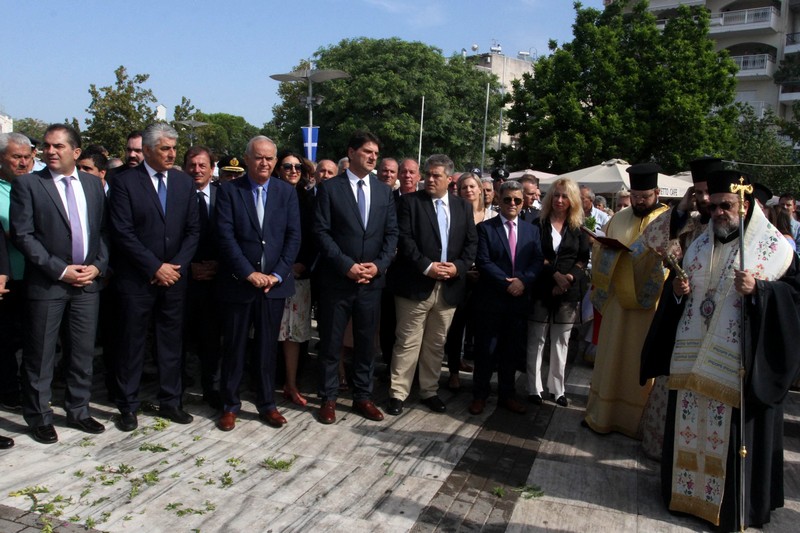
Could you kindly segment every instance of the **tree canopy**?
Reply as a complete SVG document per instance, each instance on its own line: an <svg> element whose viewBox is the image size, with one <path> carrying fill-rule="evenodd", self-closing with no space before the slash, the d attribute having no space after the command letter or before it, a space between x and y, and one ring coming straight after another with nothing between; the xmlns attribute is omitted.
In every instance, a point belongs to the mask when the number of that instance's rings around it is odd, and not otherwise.
<svg viewBox="0 0 800 533"><path fill-rule="evenodd" d="M418 42L407 42L397 38L385 39L357 38L319 49L315 55L315 68L344 70L351 78L314 84L314 95L323 97L323 102L314 108L314 124L320 127L318 158L338 158L344 155L347 141L354 130L364 129L376 134L383 143L382 155L417 158L422 97L425 101L422 148L423 157L435 153L446 153L461 169L480 162L482 145L486 90L487 82L493 90L490 102L488 136L496 135L501 97L498 92L499 84L495 76L478 70L460 56L444 57L440 49ZM283 101L273 108L273 120L265 125L261 132L274 138L280 146L302 149L300 127L308 124L307 109L298 100L308 92L306 83L284 82L278 92ZM299 62L296 70L308 68L308 61Z"/></svg>
<svg viewBox="0 0 800 533"><path fill-rule="evenodd" d="M737 110L733 107L736 67L725 52L716 52L709 36L709 13L703 8L681 6L661 31L644 1L625 12L626 1L610 4L605 10L587 9L575 2L576 20L573 26L574 40L560 47L551 41L552 55L537 58L534 76L525 75L522 80L515 80L508 128L509 134L518 136L517 145L507 149L506 158L511 165L561 173L617 157L632 163L653 160L659 163L669 172L684 170L689 160L701 155L722 153L730 147Z"/></svg>
<svg viewBox="0 0 800 533"><path fill-rule="evenodd" d="M89 90L91 101L86 111L90 116L85 120L87 127L84 134L86 144L90 143L103 145L113 155L123 154L127 136L131 131L142 129L155 120L155 111L151 106L157 101L152 91L141 86L149 79L149 74L137 74L130 78L124 65L115 70L116 81L113 85L97 88L96 84L91 84Z"/></svg>

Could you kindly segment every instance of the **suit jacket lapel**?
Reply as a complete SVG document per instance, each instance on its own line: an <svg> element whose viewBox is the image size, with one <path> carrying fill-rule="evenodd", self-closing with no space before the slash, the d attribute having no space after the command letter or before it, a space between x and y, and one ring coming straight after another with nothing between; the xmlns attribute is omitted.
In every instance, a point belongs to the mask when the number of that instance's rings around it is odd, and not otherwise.
<svg viewBox="0 0 800 533"><path fill-rule="evenodd" d="M502 218L498 216L494 218L498 221L495 225L495 227L501 242L502 242L509 259L509 264L511 259L511 254L510 247L508 239ZM517 239L517 249L519 245L519 239ZM517 234L519 237L519 230ZM518 229L518 223L517 226Z"/></svg>
<svg viewBox="0 0 800 533"><path fill-rule="evenodd" d="M422 209L425 213L431 224L434 236L441 246L442 245L437 214L434 207L432 198L427 193L419 197L422 202Z"/></svg>
<svg viewBox="0 0 800 533"><path fill-rule="evenodd" d="M237 179L238 190L253 227L259 236L262 235L262 227L259 226L257 214L255 208L255 200L250 185L249 179L246 175ZM265 218L266 216L266 209L265 211Z"/></svg>
<svg viewBox="0 0 800 533"><path fill-rule="evenodd" d="M341 187L343 196L347 199L345 200L351 207L357 220L361 223L362 229L366 229L363 224L356 200L353 194L349 178L345 172L341 181L340 187ZM371 208L374 203L371 195L371 203L370 201ZM370 194L372 194L372 188L370 183ZM372 214L370 211L370 217Z"/></svg>
<svg viewBox="0 0 800 533"><path fill-rule="evenodd" d="M139 169L140 183L141 187L143 187L145 195L150 198L161 217L162 221L165 221L165 215L162 209L158 195L150 177L143 163L141 163L137 168ZM168 191L167 198L167 206L169 209L169 198L170 196Z"/></svg>
<svg viewBox="0 0 800 533"><path fill-rule="evenodd" d="M62 200L54 180L51 175L48 169L45 169L37 173L40 177L42 186L53 202L68 229L70 228L69 219Z"/></svg>

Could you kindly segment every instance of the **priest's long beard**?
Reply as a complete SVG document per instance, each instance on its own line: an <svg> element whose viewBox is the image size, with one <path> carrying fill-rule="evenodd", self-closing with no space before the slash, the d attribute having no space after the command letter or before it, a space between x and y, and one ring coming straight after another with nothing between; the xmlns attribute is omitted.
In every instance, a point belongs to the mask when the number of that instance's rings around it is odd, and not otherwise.
<svg viewBox="0 0 800 533"><path fill-rule="evenodd" d="M728 242L738 231L739 227L739 216L726 216L722 217L714 218L713 223L713 230L715 235L721 242Z"/></svg>

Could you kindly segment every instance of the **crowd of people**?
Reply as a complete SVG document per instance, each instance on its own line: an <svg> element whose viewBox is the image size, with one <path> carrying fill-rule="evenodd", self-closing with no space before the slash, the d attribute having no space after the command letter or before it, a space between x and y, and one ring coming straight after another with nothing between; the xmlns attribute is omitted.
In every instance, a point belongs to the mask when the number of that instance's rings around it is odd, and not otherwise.
<svg viewBox="0 0 800 533"><path fill-rule="evenodd" d="M0 136L0 404L20 409L35 441L47 444L58 441L51 404L54 375L64 375L66 426L93 434L106 430L90 413L95 343L101 342L108 398L118 407L117 428L127 433L137 428L142 374L150 357L158 369L157 415L181 425L194 421L182 403L187 380L187 352L198 356L203 399L220 413L215 424L221 431L233 431L242 406L240 387L247 376L260 421L277 429L288 423L274 400L280 380L284 398L302 407L309 403L297 377L312 336L312 314L318 328L318 422L335 423L340 393L351 392L354 411L374 422L402 414L415 386L421 403L436 414L448 411L438 389L445 360L450 390L462 390L460 371L473 372L471 415L485 411L496 371L498 406L520 415L528 410L515 389L517 371L527 372L527 401L568 407L565 381L569 340L589 310L594 312L596 354L584 425L596 433L618 432L642 441L647 453L661 459L664 500L671 510L690 513L727 528L741 490L746 495L743 524L762 525L782 502L782 403L800 365L785 336L800 326L797 242L800 234L792 196L784 195L779 206L765 206L772 193L741 173L724 169L720 158L702 158L692 162L693 188L672 208L660 202L657 164L629 166L630 188L618 194L615 212L589 188L564 178L555 180L543 198L533 174L512 181L503 168L484 178L479 168L459 174L448 156L434 153L424 161L380 157L380 139L368 132L353 132L342 160L313 162L261 135L250 139L243 157L218 157L204 146L192 146L176 166L178 132L158 122L128 136L124 161L93 145L83 151L80 135L67 124L49 125L40 144L44 164L34 171L35 146L17 132ZM382 411L372 400L377 351L388 368L389 401ZM750 451L744 473L736 470L741 433ZM13 439L0 436L0 449L13 447ZM352 356L349 376L344 365L345 349ZM279 358L286 373L278 379Z"/></svg>

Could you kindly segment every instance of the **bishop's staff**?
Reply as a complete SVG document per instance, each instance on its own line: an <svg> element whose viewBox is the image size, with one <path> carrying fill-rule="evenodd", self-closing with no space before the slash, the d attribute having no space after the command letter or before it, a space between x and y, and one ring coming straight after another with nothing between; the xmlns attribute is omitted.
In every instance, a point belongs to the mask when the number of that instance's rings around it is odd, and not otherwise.
<svg viewBox="0 0 800 533"><path fill-rule="evenodd" d="M746 348L745 335L745 329L746 307L745 296L740 296L741 300L740 313L741 349L739 375L740 410L739 430L740 446L739 453L740 457L739 464L739 517L740 531L745 531L745 508L746 504L745 487L745 471L747 451L745 441L745 395L744 391L745 371L745 352ZM730 184L730 192L739 196L739 271L745 271L744 245L744 223L746 214L745 205L745 194L753 194L753 185L744 185L745 179L742 175L739 179L739 184Z"/></svg>

